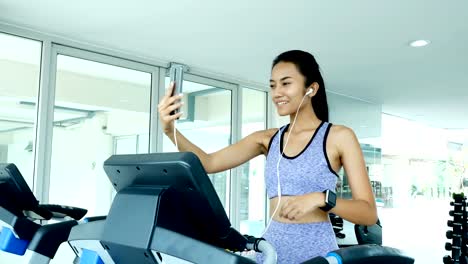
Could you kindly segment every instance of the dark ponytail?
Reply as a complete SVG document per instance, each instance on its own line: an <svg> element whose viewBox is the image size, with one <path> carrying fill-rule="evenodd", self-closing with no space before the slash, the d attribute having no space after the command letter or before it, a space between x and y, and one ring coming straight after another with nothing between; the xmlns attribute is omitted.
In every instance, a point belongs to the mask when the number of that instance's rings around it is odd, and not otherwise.
<svg viewBox="0 0 468 264"><path fill-rule="evenodd" d="M319 66L315 59L313 55L307 52L299 50L290 50L292 51L287 51L277 56L273 61L272 68L280 62L289 62L295 64L299 72L304 76L305 80L305 88L309 87L313 82L317 82L320 87L314 97L311 99L314 112L320 120L327 122L329 121L328 103L327 102L325 86L323 78L320 72Z"/></svg>

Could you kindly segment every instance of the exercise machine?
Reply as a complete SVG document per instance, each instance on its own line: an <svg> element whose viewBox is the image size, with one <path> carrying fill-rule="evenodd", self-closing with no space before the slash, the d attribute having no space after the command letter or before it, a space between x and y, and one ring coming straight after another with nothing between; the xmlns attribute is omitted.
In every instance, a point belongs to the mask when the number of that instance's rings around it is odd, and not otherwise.
<svg viewBox="0 0 468 264"><path fill-rule="evenodd" d="M234 253L249 249L261 250L269 256L270 263L276 263L276 254L272 246L263 240L244 236L232 227L224 209L210 181L197 157L192 153L169 153L165 154L114 155L104 162L104 169L117 192L108 215L105 220L75 226L70 233L69 242L83 263L161 263L170 263L174 258L192 263L255 263L254 261Z"/></svg>
<svg viewBox="0 0 468 264"><path fill-rule="evenodd" d="M356 240L356 244L348 244L342 243L338 240L338 246L341 248L358 245L365 245L369 244L378 245L382 245L382 226L379 219L376 224L369 226L360 225L354 224L354 232ZM343 233L344 227L344 220L340 217L332 213L329 214L330 221L333 227L334 232L337 239L343 239L347 236Z"/></svg>
<svg viewBox="0 0 468 264"><path fill-rule="evenodd" d="M241 256L235 252L253 249L264 252L269 263L276 263L275 250L264 240L244 236L232 227L221 203L199 160L194 153L165 153L111 156L104 164L104 169L117 193L106 219L72 227L69 238L70 244L83 263L89 264L112 263L141 263L145 264L162 263L256 263L251 259ZM326 258L318 257L305 263L342 263L346 264L365 263L379 263L412 264L414 260L399 250L377 245L362 245L338 250L329 254Z"/></svg>
<svg viewBox="0 0 468 264"><path fill-rule="evenodd" d="M38 264L46 264L54 257L61 243L66 241L72 227L78 224L78 220L82 218L87 212L87 210L68 206L39 204L17 167L11 163L0 164L0 250L17 255L24 256L25 263ZM41 222L52 219L61 221L53 224L41 225Z"/></svg>

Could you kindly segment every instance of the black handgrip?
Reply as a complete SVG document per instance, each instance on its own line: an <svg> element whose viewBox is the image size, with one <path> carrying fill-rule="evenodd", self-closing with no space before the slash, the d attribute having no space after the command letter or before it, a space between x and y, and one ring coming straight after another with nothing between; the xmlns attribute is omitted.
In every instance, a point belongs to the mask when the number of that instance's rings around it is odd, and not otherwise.
<svg viewBox="0 0 468 264"><path fill-rule="evenodd" d="M39 207L47 210L53 213L53 217L59 218L63 218L66 216L68 216L76 220L79 220L85 216L88 210L84 209L75 207L58 205L44 204L40 204Z"/></svg>
<svg viewBox="0 0 468 264"><path fill-rule="evenodd" d="M41 226L36 233L30 243L28 247L29 250L36 252L51 259L54 257L61 243L67 241L71 229L78 224L76 220L67 221L58 223Z"/></svg>
<svg viewBox="0 0 468 264"><path fill-rule="evenodd" d="M42 208L39 204L37 207L29 211L29 212L33 212L35 214L28 214L28 217L31 218L35 220L49 220L53 217L53 213L49 210L46 208Z"/></svg>
<svg viewBox="0 0 468 264"><path fill-rule="evenodd" d="M91 217L88 217L83 220L88 223L88 222L92 222L97 221L106 220L107 216L95 216Z"/></svg>
<svg viewBox="0 0 468 264"><path fill-rule="evenodd" d="M248 235L244 235L244 236L247 240L247 243L252 244L253 244L253 250L257 252L261 252L258 247L259 243L262 241L267 241L263 238L257 238L253 236Z"/></svg>

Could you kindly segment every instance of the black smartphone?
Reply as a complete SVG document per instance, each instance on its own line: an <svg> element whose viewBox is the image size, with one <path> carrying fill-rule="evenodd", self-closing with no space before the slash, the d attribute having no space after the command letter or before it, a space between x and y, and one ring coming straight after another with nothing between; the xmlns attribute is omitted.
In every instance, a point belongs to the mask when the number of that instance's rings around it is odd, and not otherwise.
<svg viewBox="0 0 468 264"><path fill-rule="evenodd" d="M184 66L182 65L172 65L170 69L169 77L171 82L174 82L174 88L172 92L171 96L177 95L182 93L183 78L183 74ZM173 111L172 110L171 115L177 114L178 113L180 109L177 109Z"/></svg>

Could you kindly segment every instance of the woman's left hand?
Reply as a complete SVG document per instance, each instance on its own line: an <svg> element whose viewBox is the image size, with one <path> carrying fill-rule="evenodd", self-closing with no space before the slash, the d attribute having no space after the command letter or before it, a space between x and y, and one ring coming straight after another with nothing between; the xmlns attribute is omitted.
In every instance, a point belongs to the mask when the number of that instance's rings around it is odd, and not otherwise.
<svg viewBox="0 0 468 264"><path fill-rule="evenodd" d="M286 201L282 207L279 215L290 220L298 220L310 212L311 212L324 204L324 198L322 193L310 193L305 195L295 196L290 198Z"/></svg>

